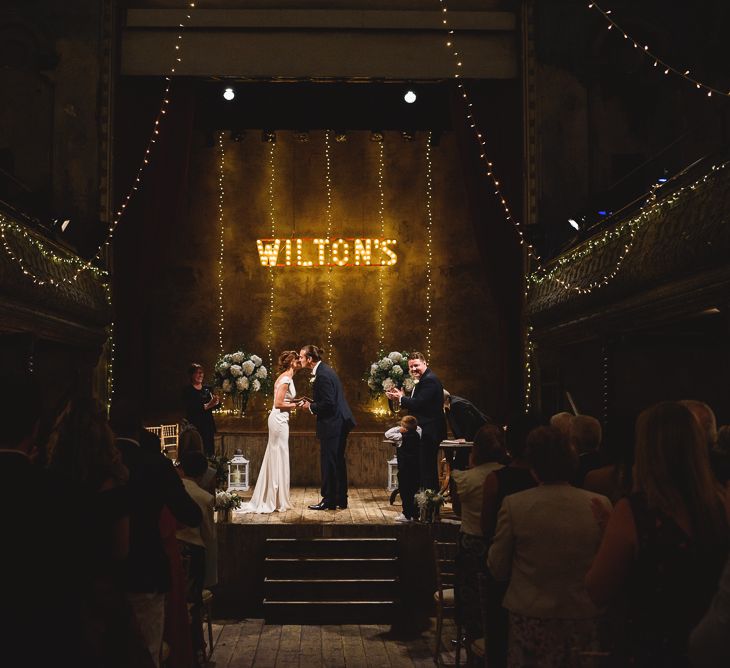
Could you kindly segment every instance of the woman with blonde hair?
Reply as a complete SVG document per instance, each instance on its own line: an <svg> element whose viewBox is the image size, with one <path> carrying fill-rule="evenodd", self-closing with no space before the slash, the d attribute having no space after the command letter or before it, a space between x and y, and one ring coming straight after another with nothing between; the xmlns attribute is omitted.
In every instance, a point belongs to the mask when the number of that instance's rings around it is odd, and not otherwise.
<svg viewBox="0 0 730 668"><path fill-rule="evenodd" d="M271 513L275 511L283 512L291 508L290 497L289 439L289 423L290 411L296 408L298 404L294 402L296 392L293 381L293 375L300 366L298 352L291 350L281 352L278 360L280 373L274 384L274 404L268 418L269 438L252 498L241 508L241 512L252 513Z"/></svg>
<svg viewBox="0 0 730 668"><path fill-rule="evenodd" d="M598 515L600 524L608 520L601 547L586 577L586 587L595 604L609 603L618 592L624 592L627 605L625 646L614 649L617 656L637 666L687 666L687 636L701 618L713 595L728 550L728 527L721 490L713 478L708 461L708 454L697 423L690 410L676 402L661 402L642 412L637 421L634 493L618 503L609 519Z"/></svg>

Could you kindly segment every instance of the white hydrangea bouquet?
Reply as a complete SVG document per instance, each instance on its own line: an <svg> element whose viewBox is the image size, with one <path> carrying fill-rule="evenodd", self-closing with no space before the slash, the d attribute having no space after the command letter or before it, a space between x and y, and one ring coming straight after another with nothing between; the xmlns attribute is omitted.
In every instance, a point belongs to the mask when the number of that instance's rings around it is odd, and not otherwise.
<svg viewBox="0 0 730 668"><path fill-rule="evenodd" d="M214 380L216 388L233 399L234 410L242 416L251 393L260 392L268 393L273 383L269 372L259 356L241 351L232 353L223 355L216 364Z"/></svg>
<svg viewBox="0 0 730 668"><path fill-rule="evenodd" d="M378 397L394 387L401 388L408 394L413 390L414 381L410 376L408 370L408 353L394 351L372 364L369 371L365 377L371 397Z"/></svg>

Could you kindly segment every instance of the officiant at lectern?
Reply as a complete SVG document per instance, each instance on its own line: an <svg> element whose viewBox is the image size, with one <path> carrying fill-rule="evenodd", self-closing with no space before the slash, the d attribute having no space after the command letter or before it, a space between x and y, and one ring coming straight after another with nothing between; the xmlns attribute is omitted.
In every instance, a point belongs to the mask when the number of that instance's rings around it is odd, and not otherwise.
<svg viewBox="0 0 730 668"><path fill-rule="evenodd" d="M466 441L473 441L476 434L481 427L486 424L493 424L493 420L485 414L471 402L465 398L453 395L444 389L444 410L448 424L453 434L455 439L462 439ZM468 450L459 450L454 456L453 461L449 462L452 469L463 470L468 467L469 455Z"/></svg>

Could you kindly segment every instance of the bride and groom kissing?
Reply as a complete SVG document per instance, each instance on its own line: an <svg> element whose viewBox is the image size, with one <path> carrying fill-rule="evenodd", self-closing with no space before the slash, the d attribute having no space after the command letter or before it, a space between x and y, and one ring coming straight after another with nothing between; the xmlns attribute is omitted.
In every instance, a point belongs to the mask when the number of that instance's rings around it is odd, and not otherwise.
<svg viewBox="0 0 730 668"><path fill-rule="evenodd" d="M279 357L279 374L274 385L274 403L268 419L268 442L253 495L250 501L241 508L241 512L258 513L284 512L292 507L290 500L289 436L289 417L292 410L298 408L309 411L316 416L316 434L320 443L321 489L322 501L308 507L312 510L346 509L348 502L348 489L345 453L347 436L355 424L350 408L345 398L341 382L333 369L323 362L323 350L308 343L297 352L292 350L282 352ZM293 376L301 367L311 370L311 396L297 396Z"/></svg>

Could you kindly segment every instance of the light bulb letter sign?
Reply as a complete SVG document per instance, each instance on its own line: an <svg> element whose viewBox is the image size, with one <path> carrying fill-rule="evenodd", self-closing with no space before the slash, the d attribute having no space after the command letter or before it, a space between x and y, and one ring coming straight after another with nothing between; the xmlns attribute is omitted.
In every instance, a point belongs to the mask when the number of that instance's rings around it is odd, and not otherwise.
<svg viewBox="0 0 730 668"><path fill-rule="evenodd" d="M311 268L334 267L368 267L391 266L397 263L398 257L393 248L398 242L394 239L362 238L290 238L286 239L260 239L256 241L260 264L265 267L292 267Z"/></svg>

